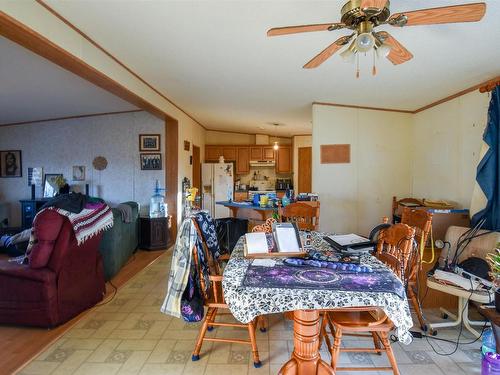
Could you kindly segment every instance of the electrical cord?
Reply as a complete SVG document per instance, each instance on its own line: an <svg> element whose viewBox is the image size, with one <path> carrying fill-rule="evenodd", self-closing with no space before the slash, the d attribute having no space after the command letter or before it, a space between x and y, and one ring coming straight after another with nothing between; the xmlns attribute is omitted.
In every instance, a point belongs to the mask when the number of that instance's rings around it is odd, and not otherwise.
<svg viewBox="0 0 500 375"><path fill-rule="evenodd" d="M107 304L113 300L117 294L118 288L109 280L107 283L112 287L113 291L113 293L111 297L107 299L107 300L95 305L96 306L102 306Z"/></svg>

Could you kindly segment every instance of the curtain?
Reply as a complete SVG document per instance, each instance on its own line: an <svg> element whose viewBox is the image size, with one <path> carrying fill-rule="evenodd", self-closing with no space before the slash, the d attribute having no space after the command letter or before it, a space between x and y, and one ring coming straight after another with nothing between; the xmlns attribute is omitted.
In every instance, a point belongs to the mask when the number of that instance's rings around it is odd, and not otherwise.
<svg viewBox="0 0 500 375"><path fill-rule="evenodd" d="M483 229L500 231L500 193L499 189L500 183L500 150L499 146L500 142L500 86L497 86L492 93L488 111L488 122L483 137L483 145L476 175L476 183L471 204L471 221L473 226L484 219Z"/></svg>

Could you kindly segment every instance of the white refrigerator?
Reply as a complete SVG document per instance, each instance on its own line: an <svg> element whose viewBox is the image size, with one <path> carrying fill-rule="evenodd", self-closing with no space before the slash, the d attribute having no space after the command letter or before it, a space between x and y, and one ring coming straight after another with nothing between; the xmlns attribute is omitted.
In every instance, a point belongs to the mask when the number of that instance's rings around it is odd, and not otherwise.
<svg viewBox="0 0 500 375"><path fill-rule="evenodd" d="M232 163L202 163L202 208L209 211L209 212L213 218L217 218L230 217L230 210L226 207L215 204L215 202L222 201L227 201L229 197L233 201L234 173Z"/></svg>

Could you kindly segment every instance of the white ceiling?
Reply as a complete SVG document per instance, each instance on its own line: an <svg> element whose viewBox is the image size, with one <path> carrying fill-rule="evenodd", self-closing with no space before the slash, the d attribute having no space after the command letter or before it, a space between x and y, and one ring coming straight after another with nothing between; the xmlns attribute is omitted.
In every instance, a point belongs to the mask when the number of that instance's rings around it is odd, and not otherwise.
<svg viewBox="0 0 500 375"><path fill-rule="evenodd" d="M269 122L285 123L287 127L281 128L281 134L310 133L311 103L315 101L410 110L416 109L500 74L500 0L487 0L487 14L480 23L472 23L396 28L385 26L378 28L387 30L413 53L415 58L406 64L394 66L386 60L380 60L376 77L371 76L371 56L361 59L361 79L355 79L354 65L343 63L338 54L317 69L305 70L302 65L346 31L310 33L270 38L266 37L266 30L272 27L300 24L334 22L339 20L342 1L241 0L221 1L211 0L187 1L119 1L47 0L48 4L208 128L258 132L265 128L271 133ZM392 0L392 12L473 2L479 0Z"/></svg>
<svg viewBox="0 0 500 375"><path fill-rule="evenodd" d="M4 124L99 113L138 109L132 105L97 87L85 80L20 46L0 36L0 125Z"/></svg>

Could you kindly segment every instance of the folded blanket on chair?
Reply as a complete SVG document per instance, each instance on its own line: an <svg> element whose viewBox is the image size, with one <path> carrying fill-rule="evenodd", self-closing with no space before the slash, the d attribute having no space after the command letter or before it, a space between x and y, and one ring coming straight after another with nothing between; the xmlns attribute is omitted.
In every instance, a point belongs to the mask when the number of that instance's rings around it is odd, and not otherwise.
<svg viewBox="0 0 500 375"><path fill-rule="evenodd" d="M79 245L102 231L109 229L113 226L113 217L111 209L108 205L102 203L100 204L92 204L91 206L87 206L79 213L74 213L58 208L53 207L49 208L68 218L73 228L75 236Z"/></svg>

